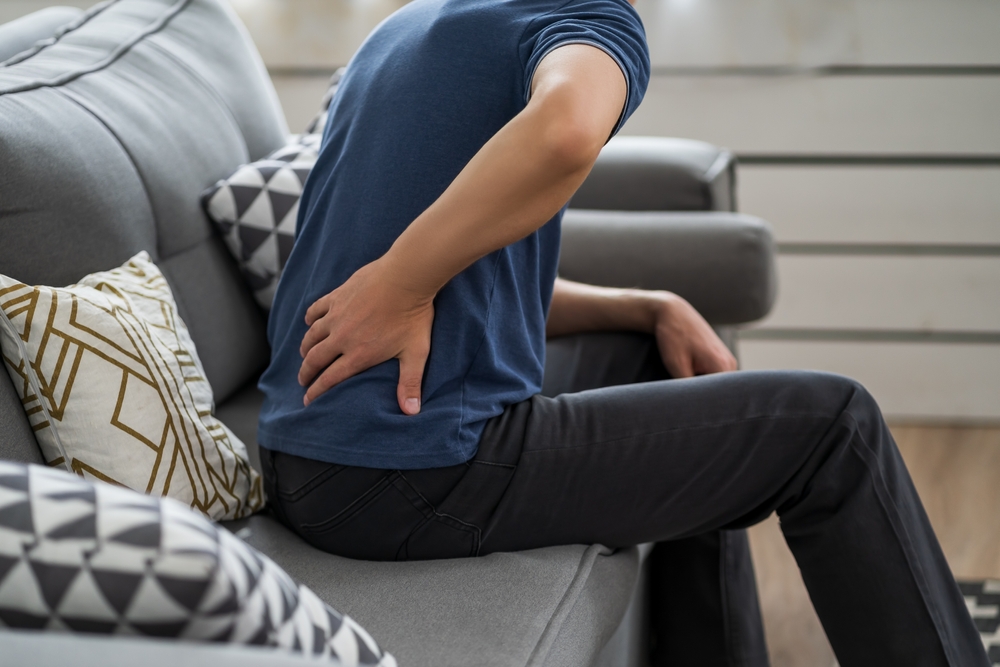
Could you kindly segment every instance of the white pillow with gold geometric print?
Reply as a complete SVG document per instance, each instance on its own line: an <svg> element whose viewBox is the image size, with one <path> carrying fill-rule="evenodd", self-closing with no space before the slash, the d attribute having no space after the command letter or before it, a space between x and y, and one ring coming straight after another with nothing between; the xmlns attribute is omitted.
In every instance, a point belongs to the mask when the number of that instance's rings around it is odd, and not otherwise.
<svg viewBox="0 0 1000 667"><path fill-rule="evenodd" d="M213 415L213 395L188 330L180 317L166 279L144 251L118 269L88 275L77 284L62 288L28 286L0 274L0 345L6 367L16 387L47 464L65 467L83 477L102 480L150 494L176 498L216 520L242 518L262 508L265 502L259 474L250 466L245 445Z"/></svg>

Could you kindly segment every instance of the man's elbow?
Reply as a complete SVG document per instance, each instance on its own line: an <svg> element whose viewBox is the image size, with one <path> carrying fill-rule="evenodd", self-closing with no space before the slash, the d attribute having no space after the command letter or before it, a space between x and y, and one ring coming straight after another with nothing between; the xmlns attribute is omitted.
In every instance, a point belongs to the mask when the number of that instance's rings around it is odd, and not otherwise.
<svg viewBox="0 0 1000 667"><path fill-rule="evenodd" d="M548 139L546 148L549 158L556 168L570 173L591 168L596 160L607 137L595 134L592 129L583 124L575 124L571 122L567 122L552 132Z"/></svg>
<svg viewBox="0 0 1000 667"><path fill-rule="evenodd" d="M543 130L540 148L544 153L544 159L555 169L562 172L573 173L583 170L588 170L592 167L608 137L609 131L584 112L578 110L568 111L564 110L560 113L547 114L547 118L543 119Z"/></svg>

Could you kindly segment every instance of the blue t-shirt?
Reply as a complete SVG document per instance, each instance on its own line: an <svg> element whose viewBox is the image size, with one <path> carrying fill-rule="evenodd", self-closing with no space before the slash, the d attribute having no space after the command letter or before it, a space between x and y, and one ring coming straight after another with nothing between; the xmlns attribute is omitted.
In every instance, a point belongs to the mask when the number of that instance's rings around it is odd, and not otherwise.
<svg viewBox="0 0 1000 667"><path fill-rule="evenodd" d="M628 82L628 98L619 126L639 105L649 78L649 59L641 20L626 0L414 0L379 25L351 60L331 106L319 158L305 186L300 206L297 238L275 296L268 329L273 360L259 382L266 398L260 417L259 442L267 448L317 460L362 467L408 469L452 466L473 458L485 421L540 391L544 366L545 324L558 262L561 213L528 237L480 259L449 282L436 297L430 354L424 375L421 410L417 416L404 415L397 404L398 360L389 360L339 384L303 408L304 389L297 383L305 312L314 301L344 283L358 269L382 256L407 226L440 196L480 148L527 104L534 67L554 48L573 43L591 44L605 51L619 64Z"/></svg>

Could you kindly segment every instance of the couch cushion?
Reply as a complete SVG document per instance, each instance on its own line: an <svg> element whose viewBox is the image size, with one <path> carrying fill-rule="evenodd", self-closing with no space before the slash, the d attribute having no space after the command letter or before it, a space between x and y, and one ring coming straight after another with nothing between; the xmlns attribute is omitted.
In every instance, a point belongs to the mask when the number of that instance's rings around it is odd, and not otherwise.
<svg viewBox="0 0 1000 667"><path fill-rule="evenodd" d="M0 274L0 343L4 364L15 385L47 462L84 476L179 500L216 519L245 517L265 506L261 478L249 464L244 444L212 415L213 397L197 352L163 276L144 250L118 269L86 275L77 285L61 288L25 285Z"/></svg>
<svg viewBox="0 0 1000 667"><path fill-rule="evenodd" d="M263 318L244 287L238 270L200 208L199 193L243 163L257 159L282 145L287 129L265 69L251 41L227 4L217 0L117 0L99 5L47 47L26 51L0 66L0 244L0 271L29 284L66 285L87 274L117 266L142 249L150 252L173 286L180 310L205 361L206 375L222 400L259 371L268 358Z"/></svg>
<svg viewBox="0 0 1000 667"><path fill-rule="evenodd" d="M84 480L66 471L0 461L0 563L0 627L109 635L169 637L184 641L269 646L322 660L335 667L396 667L396 663L356 622L323 603L310 589L295 582L278 565L184 504L103 483Z"/></svg>
<svg viewBox="0 0 1000 667"><path fill-rule="evenodd" d="M628 549L613 553L601 546L561 546L525 552L494 554L480 558L414 562L369 562L346 559L321 552L300 539L267 514L225 524L332 605L360 621L401 664L413 667L481 666L486 667L554 666L579 667L591 664L620 623L640 572L638 549ZM264 396L251 384L217 409L216 416L245 442L253 460L257 453L256 436L257 416Z"/></svg>
<svg viewBox="0 0 1000 667"><path fill-rule="evenodd" d="M308 545L269 516L259 515L228 525L247 542L269 556L296 579L366 627L401 664L413 667L522 667L578 667L591 664L620 623L637 580L640 560L637 547L613 552L601 546L570 545L515 553L498 553L478 558L409 562L371 562L351 560L327 554Z"/></svg>
<svg viewBox="0 0 1000 667"><path fill-rule="evenodd" d="M289 143L261 160L240 166L234 173L219 181L202 195L202 202L209 217L215 224L240 268L258 304L265 310L270 310L278 282L294 243L300 200L305 182L317 159L321 140L320 133L291 136Z"/></svg>

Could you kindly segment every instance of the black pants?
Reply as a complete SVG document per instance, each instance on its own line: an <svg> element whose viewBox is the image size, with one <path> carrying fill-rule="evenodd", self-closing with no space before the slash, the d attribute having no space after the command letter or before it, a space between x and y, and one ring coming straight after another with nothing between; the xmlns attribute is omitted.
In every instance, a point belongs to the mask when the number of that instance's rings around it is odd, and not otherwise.
<svg viewBox="0 0 1000 667"><path fill-rule="evenodd" d="M986 654L891 436L872 397L856 382L839 376L808 372L743 372L667 381L651 338L625 334L573 336L553 343L546 372L546 393L513 406L487 424L474 460L449 468L409 471L352 468L262 451L266 488L278 518L316 547L347 557L378 560L461 557L563 544L600 543L615 547L656 541L652 573L658 665L746 665L767 664L744 529L775 511L840 665L987 667Z"/></svg>

